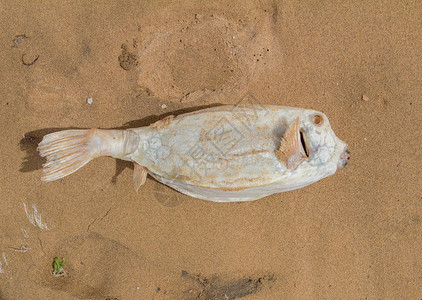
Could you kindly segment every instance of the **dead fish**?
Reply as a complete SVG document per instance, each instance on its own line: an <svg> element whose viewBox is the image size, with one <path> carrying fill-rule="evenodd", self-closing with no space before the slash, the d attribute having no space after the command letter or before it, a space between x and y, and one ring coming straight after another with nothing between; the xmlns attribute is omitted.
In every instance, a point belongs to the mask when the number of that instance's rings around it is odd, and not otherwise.
<svg viewBox="0 0 422 300"><path fill-rule="evenodd" d="M346 143L342 141L335 135L325 114L313 110L288 107L264 105L234 106L227 105L175 116L169 116L149 126L124 130L104 130L100 129L78 130L65 130L45 135L38 147L39 153L48 161L44 164L42 180L48 182L62 178L74 172L96 157L107 156L133 162L134 166L133 180L136 191L146 182L147 174L178 191L193 197L218 202L252 201L273 194L297 189L311 184L335 173L337 169L345 166L349 157Z"/></svg>

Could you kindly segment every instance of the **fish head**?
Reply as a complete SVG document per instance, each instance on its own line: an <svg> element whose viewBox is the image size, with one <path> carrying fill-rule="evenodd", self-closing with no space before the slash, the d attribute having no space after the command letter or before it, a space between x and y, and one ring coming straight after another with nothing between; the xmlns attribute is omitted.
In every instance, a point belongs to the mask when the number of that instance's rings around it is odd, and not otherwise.
<svg viewBox="0 0 422 300"><path fill-rule="evenodd" d="M307 110L300 118L299 132L302 146L307 158L308 164L315 167L325 166L334 173L337 168L344 168L346 165L350 157L350 153L347 144L338 138L332 129L328 118L325 114L312 110Z"/></svg>

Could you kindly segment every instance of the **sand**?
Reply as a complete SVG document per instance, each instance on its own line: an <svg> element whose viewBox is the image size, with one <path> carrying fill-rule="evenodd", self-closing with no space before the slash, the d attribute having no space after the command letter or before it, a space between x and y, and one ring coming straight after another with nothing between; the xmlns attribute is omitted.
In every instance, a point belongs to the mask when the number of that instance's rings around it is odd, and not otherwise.
<svg viewBox="0 0 422 300"><path fill-rule="evenodd" d="M48 1L1 1L0 6L0 83L1 172L0 179L0 299L418 299L422 297L422 205L421 188L422 1L179 1L168 3L153 1L62 2ZM179 114L216 104L257 103L311 108L326 113L337 135L349 144L351 159L348 165L333 176L300 190L275 195L250 203L218 204L191 198L176 192L149 178L138 194L133 190L131 164L108 158L96 159L68 178L50 183L40 182L42 160L36 153L36 144L44 134L66 128L108 128L145 126L169 114ZM66 258L66 276L52 277L53 257Z"/></svg>

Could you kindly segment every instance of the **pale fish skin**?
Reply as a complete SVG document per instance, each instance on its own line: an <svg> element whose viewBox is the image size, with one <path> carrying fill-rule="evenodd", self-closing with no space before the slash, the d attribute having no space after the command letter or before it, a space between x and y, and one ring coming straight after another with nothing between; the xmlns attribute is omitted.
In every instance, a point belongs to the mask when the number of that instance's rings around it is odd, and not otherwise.
<svg viewBox="0 0 422 300"><path fill-rule="evenodd" d="M46 157L47 161L44 165L43 181L52 181L66 176L74 172L94 158L102 156L109 156L135 163L133 179L136 191L145 183L147 174L178 191L193 197L218 202L231 202L256 200L272 194L298 189L318 181L335 173L337 169L345 166L349 157L346 143L340 140L333 131L326 115L315 110L278 106L265 105L235 106L227 105L202 110L177 116L169 116L147 127L135 128L123 130L66 130L46 135L38 147L41 156Z"/></svg>

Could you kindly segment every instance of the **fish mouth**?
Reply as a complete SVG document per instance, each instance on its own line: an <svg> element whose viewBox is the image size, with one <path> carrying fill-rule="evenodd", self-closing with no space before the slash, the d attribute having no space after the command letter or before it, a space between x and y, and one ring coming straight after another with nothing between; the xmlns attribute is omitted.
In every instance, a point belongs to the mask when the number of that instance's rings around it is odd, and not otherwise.
<svg viewBox="0 0 422 300"><path fill-rule="evenodd" d="M348 161L350 158L350 152L346 146L344 150L341 154L339 160L338 166L341 168L343 168L347 165Z"/></svg>
<svg viewBox="0 0 422 300"><path fill-rule="evenodd" d="M299 132L300 136L300 140L302 148L307 159L310 155L309 148L306 141L304 132L301 129Z"/></svg>

